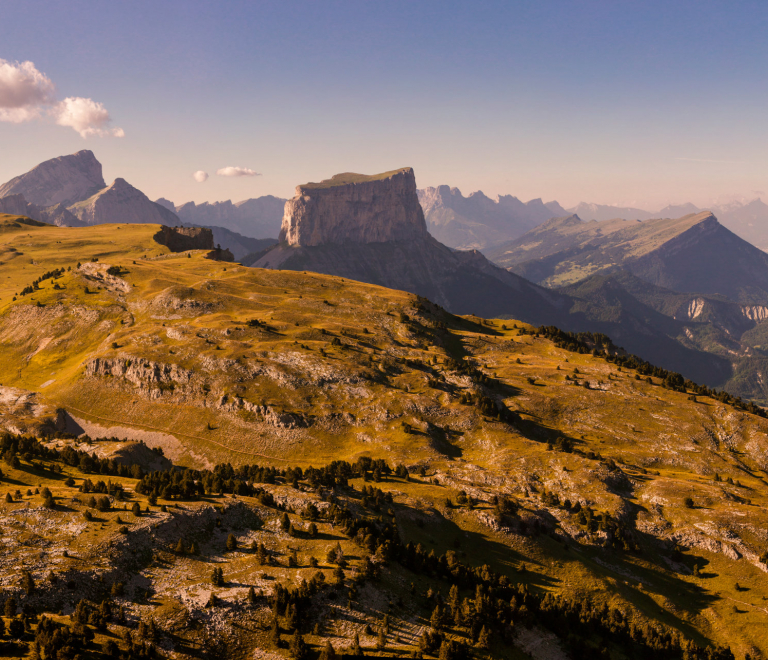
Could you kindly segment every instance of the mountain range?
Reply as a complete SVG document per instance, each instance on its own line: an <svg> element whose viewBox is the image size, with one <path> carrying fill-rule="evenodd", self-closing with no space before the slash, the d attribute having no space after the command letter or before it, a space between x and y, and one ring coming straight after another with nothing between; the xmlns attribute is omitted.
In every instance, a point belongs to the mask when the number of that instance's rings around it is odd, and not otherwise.
<svg viewBox="0 0 768 660"><path fill-rule="evenodd" d="M589 319L590 328L599 328L633 352L644 356L659 355L659 337L719 359L704 368L711 373L702 378L746 397L763 401L768 399L763 373L768 365L768 255L724 227L712 213L705 211L674 219L583 221L576 215L552 219L519 238L487 252L490 259L525 278L574 299L570 313ZM674 352L668 346L658 359L669 365L675 362ZM636 328L639 319L647 332L627 332L629 328Z"/></svg>
<svg viewBox="0 0 768 660"><path fill-rule="evenodd" d="M4 649L6 657L236 659L366 657L500 660L504 659L725 660L766 657L765 633L768 424L765 412L630 358L600 335L571 335L509 319L460 318L415 295L337 276L298 271L254 269L211 259L211 232L144 224L105 224L65 229L11 215L0 217L0 324L2 481L7 485L0 510L3 532ZM289 205L283 243L295 251L332 249L338 257L408 237L460 256L435 241L420 222L412 171L312 189ZM362 208L383 203L380 225L371 227ZM507 272L476 257L474 269ZM569 297L540 290L554 301Z"/></svg>
<svg viewBox="0 0 768 660"><path fill-rule="evenodd" d="M270 195L253 198L234 203L230 200L210 203L206 202L199 204L192 202L176 205L163 197L155 201L175 213L185 225L220 227L247 237L259 239L276 238L280 230L285 200Z"/></svg>
<svg viewBox="0 0 768 660"><path fill-rule="evenodd" d="M83 151L42 163L1 187L0 210L55 224L73 226L101 224L105 222L204 226L212 229L214 242L230 250L243 265L325 273L411 292L433 300L452 313L514 319L576 331L597 331L610 335L628 351L711 386L726 386L736 394L760 401L768 400L763 370L768 364L768 337L761 324L768 314L768 256L723 227L711 212L693 213L677 219L614 220L586 223L577 215L568 215L557 203L523 202L508 196L493 201L478 192L465 199L458 190L442 187L418 191L410 167L369 177L346 173L320 183L298 186L293 200L264 197L235 204L227 202L175 205L164 198L154 202L120 177L107 187L93 153ZM476 250L458 250L434 238L441 230L478 241L515 233L521 235L485 250L490 260ZM218 222L256 233L259 226L279 238L257 238L236 232ZM670 214L691 210L691 206L668 207ZM281 230L267 228L281 216ZM565 217L540 220L553 212Z"/></svg>
<svg viewBox="0 0 768 660"><path fill-rule="evenodd" d="M618 220L584 222L576 215L550 220L519 238L487 251L487 256L496 263L534 282L551 287L561 286L579 281L597 272L620 267L653 284L681 292L705 294L719 294L746 305L768 305L768 255L724 227L712 213L706 211L673 219L664 218L644 221Z"/></svg>
<svg viewBox="0 0 768 660"><path fill-rule="evenodd" d="M565 214L565 210L556 202L543 203L541 199L535 199L525 203L510 195L500 196L493 200L479 191L464 197L458 188L443 185L418 190L418 197L423 209L428 230L440 242L457 249L480 249L519 236L552 217Z"/></svg>
<svg viewBox="0 0 768 660"><path fill-rule="evenodd" d="M657 211L649 211L634 208L582 203L567 210L568 214L578 215L582 220L590 220L603 221L616 219L639 220L643 221L656 218L677 218L706 211L712 212L722 224L743 239L763 250L768 252L768 206L761 199L757 198L747 202L736 201L702 208L690 203L667 206ZM552 217L566 215L554 213Z"/></svg>
<svg viewBox="0 0 768 660"><path fill-rule="evenodd" d="M255 267L325 273L419 294L458 314L521 319L541 326L550 324L574 331L602 332L612 337L627 350L655 363L662 363L692 379L718 386L730 381L741 366L721 348L726 339L714 332L709 309L718 299L700 302L709 312L699 320L670 319L647 301L621 302L632 294L620 293L618 300L605 295L613 285L607 282L602 289L553 289L538 285L513 270L497 267L476 250L451 250L428 233L417 199L413 170L407 168L375 177L340 175L318 185L312 184L297 186L295 197L287 203L280 243L247 264ZM416 217L416 222L396 218L379 225L374 234L367 235L374 223L382 223L382 215L361 213L360 209L373 209L379 204L388 204L392 209L405 205L403 216ZM754 328L755 322L726 305L728 314L741 319L740 332ZM762 400L768 393L752 385L738 392ZM668 295L679 295L658 286L659 295L669 305ZM650 283L635 277L635 286L653 288ZM701 297L688 295L686 301L678 300L679 307ZM576 217L569 222L587 225L599 223L583 223ZM738 356L750 360L743 350ZM701 339L689 340L688 333ZM694 256L699 247L690 247ZM757 307L752 314L763 314ZM700 338L711 335L707 342Z"/></svg>
<svg viewBox="0 0 768 660"><path fill-rule="evenodd" d="M287 203L279 244L246 265L285 270L304 270L335 275L419 294L458 314L478 314L484 316L511 316L528 321L555 323L561 319L564 298L494 265L476 250L462 251L453 250L440 243L428 232L422 208L417 195L414 171L410 168L403 168L383 175L339 175L320 184L299 185L296 189L296 196Z"/></svg>

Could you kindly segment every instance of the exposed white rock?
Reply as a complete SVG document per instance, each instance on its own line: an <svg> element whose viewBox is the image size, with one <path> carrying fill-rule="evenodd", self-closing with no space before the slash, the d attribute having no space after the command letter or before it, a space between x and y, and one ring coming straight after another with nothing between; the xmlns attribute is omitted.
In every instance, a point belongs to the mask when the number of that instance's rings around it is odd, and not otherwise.
<svg viewBox="0 0 768 660"><path fill-rule="evenodd" d="M293 246L314 246L328 244L359 243L378 243L396 240L401 241L424 237L427 233L423 212L417 198L415 176L411 167L373 177L351 174L341 174L319 184L298 185L295 198L287 201L279 239Z"/></svg>

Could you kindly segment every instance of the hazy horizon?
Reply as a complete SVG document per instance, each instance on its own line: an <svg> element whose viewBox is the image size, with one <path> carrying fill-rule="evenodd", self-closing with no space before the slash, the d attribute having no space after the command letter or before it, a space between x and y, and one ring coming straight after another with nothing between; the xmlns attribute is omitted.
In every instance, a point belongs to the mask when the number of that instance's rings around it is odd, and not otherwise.
<svg viewBox="0 0 768 660"><path fill-rule="evenodd" d="M758 3L645 3L641 6L557 2L532 5L391 2L384 5L232 2L223 7L199 2L95 4L81 1L60 5L38 2L3 5L0 56L0 181L5 181L50 158L88 147L103 164L107 183L120 175L154 199L163 196L176 203L246 199L263 195L292 196L295 185L346 171L374 173L408 165L414 167L419 188L447 184L467 195L474 191L558 202L568 209L581 201L651 210L688 201L705 208L723 199L751 199L764 195L768 166L764 153L766 92L759 82L768 53L763 35L768 10Z"/></svg>

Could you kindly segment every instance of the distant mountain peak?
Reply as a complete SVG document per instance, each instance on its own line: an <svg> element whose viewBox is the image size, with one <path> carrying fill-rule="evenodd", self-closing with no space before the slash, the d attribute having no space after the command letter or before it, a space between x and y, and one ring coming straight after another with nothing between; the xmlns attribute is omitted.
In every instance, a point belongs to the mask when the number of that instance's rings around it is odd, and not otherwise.
<svg viewBox="0 0 768 660"><path fill-rule="evenodd" d="M422 206L429 231L434 237L450 247L461 249L484 249L518 236L554 216L567 214L559 204L554 203L554 210L539 198L524 202L512 195L498 195L492 200L482 191L476 191L464 197L458 188L442 185L418 190L419 200Z"/></svg>
<svg viewBox="0 0 768 660"><path fill-rule="evenodd" d="M173 212L161 205L151 201L146 195L122 178L117 177L111 185L99 191L90 197L70 206L69 210L81 221L89 225L108 223L144 223L174 225L179 224L179 218Z"/></svg>
<svg viewBox="0 0 768 660"><path fill-rule="evenodd" d="M106 186L103 176L101 165L91 150L81 150L73 154L54 158L39 164L26 173L16 177L0 187L0 197L22 193L27 201L41 207L46 207L61 203L69 205L87 198Z"/></svg>

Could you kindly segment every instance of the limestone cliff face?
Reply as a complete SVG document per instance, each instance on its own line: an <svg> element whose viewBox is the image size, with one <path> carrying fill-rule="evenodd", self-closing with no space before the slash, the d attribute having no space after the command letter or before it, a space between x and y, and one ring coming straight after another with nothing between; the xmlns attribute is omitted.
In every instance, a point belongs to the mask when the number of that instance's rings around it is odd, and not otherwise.
<svg viewBox="0 0 768 660"><path fill-rule="evenodd" d="M151 201L144 193L132 186L122 178L118 178L108 187L101 190L89 198L70 206L69 210L83 222L89 225L107 223L179 224L179 220L177 216L166 208Z"/></svg>
<svg viewBox="0 0 768 660"><path fill-rule="evenodd" d="M300 185L296 189L296 196L286 202L280 237L280 241L292 246L313 246L350 243L362 244L412 240L426 237L427 231L423 212L418 200L414 173L411 167L369 177L353 174L341 174L321 183Z"/></svg>
<svg viewBox="0 0 768 660"><path fill-rule="evenodd" d="M286 203L280 244L245 264L253 267L311 271L335 275L423 295L453 312L463 314L474 313L489 317L509 315L517 319L557 325L567 301L561 296L544 290L492 264L478 251L454 251L438 242L427 232L424 217L417 195L413 170L407 168L374 176L341 174L321 183L298 186L296 197Z"/></svg>
<svg viewBox="0 0 768 660"><path fill-rule="evenodd" d="M87 198L106 186L102 173L102 166L91 151L83 150L74 154L55 158L41 163L28 172L15 178L0 186L0 198L21 193L27 201L40 207L46 207L62 203L68 205Z"/></svg>

